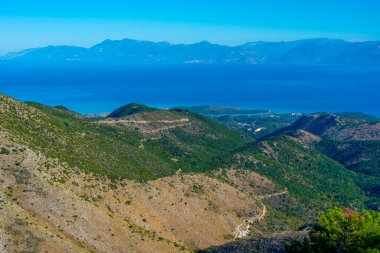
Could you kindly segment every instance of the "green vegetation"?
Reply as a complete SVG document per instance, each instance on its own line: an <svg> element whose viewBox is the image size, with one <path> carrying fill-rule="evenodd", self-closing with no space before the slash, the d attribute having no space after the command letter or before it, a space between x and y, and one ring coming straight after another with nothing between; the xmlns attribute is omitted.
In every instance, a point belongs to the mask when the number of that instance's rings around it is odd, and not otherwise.
<svg viewBox="0 0 380 253"><path fill-rule="evenodd" d="M10 152L7 148L3 147L1 147L0 150L0 155L5 154L3 155L7 155L11 153Z"/></svg>
<svg viewBox="0 0 380 253"><path fill-rule="evenodd" d="M335 161L313 148L306 147L290 137L286 136L272 137L252 144L247 148L243 149L240 153L247 157L251 157L251 159L245 159L241 165L242 168L247 168L269 178L280 187L288 189L292 197L284 203L273 203L274 208L296 218L302 217L303 222L313 222L318 212L325 210L332 206L349 206L352 208L363 208L366 200L364 193L356 183L357 175L353 172L348 170Z"/></svg>
<svg viewBox="0 0 380 253"><path fill-rule="evenodd" d="M306 239L302 241L295 241L286 246L288 252L304 252L311 253L315 252L336 253L334 252L360 253L364 252L373 253L380 252L380 213L373 211L355 212L350 209L333 208L326 213L322 214L318 221L313 227L310 233L310 239Z"/></svg>
<svg viewBox="0 0 380 253"><path fill-rule="evenodd" d="M254 237L244 240L240 240L229 243L219 246L197 251L197 253L231 253L229 252L238 253L285 253L285 249L284 247L285 243L289 242L294 238L287 236L282 237L278 236L273 236L267 237L262 236L258 237Z"/></svg>
<svg viewBox="0 0 380 253"><path fill-rule="evenodd" d="M141 142L144 138L138 130L121 126L109 126L87 118L61 107L56 108L46 106L36 103L22 103L4 96L0 96L0 127L8 131L17 141L45 154L50 157L59 159L72 167L76 167L86 172L104 175L113 180L124 178L140 180L149 180L174 174L180 168L186 171L208 171L215 168L214 162L218 156L226 155L243 145L243 141L231 131L208 118L187 112L172 112L190 118L192 125L183 129L173 129L170 134L158 139L149 140L145 149L139 148ZM170 159L174 157L179 157L180 161L177 163Z"/></svg>
<svg viewBox="0 0 380 253"><path fill-rule="evenodd" d="M345 112L343 113L337 113L338 116L340 116L353 119L360 119L369 122L373 122L380 121L380 118L377 117L372 115L360 112Z"/></svg>
<svg viewBox="0 0 380 253"><path fill-rule="evenodd" d="M231 156L235 150L244 146L245 144L243 140L231 130L204 116L184 111L172 111L181 117L190 119L191 125L174 129L164 134L158 139L153 138L145 143L145 149L156 154L162 159L173 164L176 168L180 168L185 172L206 172L217 168L221 163L222 158ZM176 162L169 159L176 158Z"/></svg>
<svg viewBox="0 0 380 253"><path fill-rule="evenodd" d="M297 120L301 116L298 114L284 114L266 113L261 114L253 115L226 115L215 117L217 121L233 129L244 136L249 136L258 139L264 136L274 132L284 127L288 126Z"/></svg>
<svg viewBox="0 0 380 253"><path fill-rule="evenodd" d="M131 104L119 110L117 116L126 115L129 120L119 121L111 118L101 121L88 119L63 107L50 107L35 103L22 103L4 96L0 96L0 128L9 134L14 141L25 145L48 156L59 160L88 173L92 173L110 178L112 188L116 188L117 180L125 178L142 181L151 180L175 174L179 170L185 173L198 172L207 173L219 168L238 168L244 170L251 170L271 180L279 191L287 190L286 194L273 198L263 199L262 203L267 207L268 213L264 221L259 222L255 227L265 235L277 231L294 231L301 227L315 222L318 214L332 207L341 207L346 206L354 210L364 209L370 205L375 209L380 191L378 168L380 164L377 153L380 147L377 141L350 141L340 142L324 138L316 144L304 143L299 139L285 135L288 131L247 144L255 134L245 139L237 133L247 130L238 127L237 123L245 122L258 127L266 126L268 131L274 131L283 126L291 124L299 115L283 115L276 118L260 116L234 116L232 120L225 121L234 131L211 118L180 109L166 110L147 109L141 105L133 112ZM300 123L306 123L309 129L317 131L329 129L336 121L333 116L324 115L320 125L313 125L310 117L287 129L298 129ZM29 179L27 173L21 169L17 170L19 183ZM202 194L203 189L195 183L191 191ZM81 199L89 201L90 197L82 194ZM1 155L7 155L6 149L0 149ZM218 209L210 201L210 209ZM359 159L363 157L369 157L372 159ZM130 205L130 199L124 203ZM351 121L359 124L357 119ZM372 195L366 196L366 191ZM110 213L114 212L107 207ZM347 161L360 161L356 163Z"/></svg>
<svg viewBox="0 0 380 253"><path fill-rule="evenodd" d="M323 152L347 167L352 170L363 174L371 176L380 177L380 158L379 154L380 148L380 141L344 141L324 140L319 143L317 147Z"/></svg>
<svg viewBox="0 0 380 253"><path fill-rule="evenodd" d="M366 192L369 197L366 204L368 208L375 210L380 210L380 142L378 139L378 134L380 130L380 126L373 116L360 113L343 113L335 115L333 114L320 113L302 117L292 125L284 128L272 134L274 136L288 135L298 138L303 141L299 136L300 130L310 132L310 136L306 138L305 145L310 146L314 148L343 165L345 168L356 172L353 178L358 186ZM317 138L313 137L311 134L318 136ZM308 143L307 138L310 138Z"/></svg>
<svg viewBox="0 0 380 253"><path fill-rule="evenodd" d="M144 105L139 104L135 103L131 103L123 106L117 109L111 113L106 117L111 118L119 118L131 115L136 113L143 112L147 112L157 110L157 109Z"/></svg>
<svg viewBox="0 0 380 253"><path fill-rule="evenodd" d="M173 109L180 109L196 113L210 116L211 115L219 115L228 114L232 115L237 114L258 114L267 113L270 111L266 110L253 110L251 109L247 110L238 108L234 108L218 106L210 106L204 105L206 106L198 106L178 107Z"/></svg>
<svg viewBox="0 0 380 253"><path fill-rule="evenodd" d="M342 142L330 140L323 140L316 146L320 151L342 164L347 168L358 173L357 183L361 188L367 192L370 197L367 203L367 207L374 210L380 210L380 158L379 154L380 150L380 141L373 140L365 141L350 141Z"/></svg>
<svg viewBox="0 0 380 253"><path fill-rule="evenodd" d="M4 101L7 97L1 97L0 104L7 107L6 115L1 116L0 126L10 132L16 140L24 144L53 158L57 158L73 167L77 167L82 170L88 172L107 176L112 179L125 178L144 180L172 174L176 171L171 166L154 155L138 148L141 136L136 130L128 130L121 127L110 127L84 118L77 114L58 108L53 108L42 105L36 103L28 105L15 101Z"/></svg>

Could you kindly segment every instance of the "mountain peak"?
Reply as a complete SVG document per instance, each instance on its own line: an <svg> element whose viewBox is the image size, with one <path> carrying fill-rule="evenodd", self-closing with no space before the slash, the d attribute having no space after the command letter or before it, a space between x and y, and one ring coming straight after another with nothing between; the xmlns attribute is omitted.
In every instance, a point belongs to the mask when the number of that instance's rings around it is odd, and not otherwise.
<svg viewBox="0 0 380 253"><path fill-rule="evenodd" d="M110 113L107 117L108 118L120 118L134 114L142 112L145 112L157 110L157 109L144 105L136 103L130 103L121 107Z"/></svg>

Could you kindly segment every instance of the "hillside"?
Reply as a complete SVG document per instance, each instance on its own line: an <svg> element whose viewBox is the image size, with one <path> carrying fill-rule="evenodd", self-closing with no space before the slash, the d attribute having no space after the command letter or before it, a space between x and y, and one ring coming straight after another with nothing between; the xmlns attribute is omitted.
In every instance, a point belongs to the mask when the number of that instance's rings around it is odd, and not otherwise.
<svg viewBox="0 0 380 253"><path fill-rule="evenodd" d="M237 168L248 170L261 175L269 179L280 189L285 189L288 193L270 198L263 198L262 202L267 211L266 218L260 222L254 218L243 223L243 231L247 231L250 236L242 237L242 240L235 241L221 246L208 248L199 252L285 252L284 244L295 238L301 238L307 235L308 228L313 224L318 213L330 206L348 206L359 210L363 208L367 198L357 182L360 176L348 170L343 166L312 147L306 145L298 139L288 136L280 136L267 138L248 146L238 152L236 158L238 158ZM285 193L278 190L277 193Z"/></svg>
<svg viewBox="0 0 380 253"><path fill-rule="evenodd" d="M119 118L131 115L137 113L142 112L146 112L155 110L155 108L150 107L143 105L135 103L131 103L121 107L110 113L107 117L110 118Z"/></svg>
<svg viewBox="0 0 380 253"><path fill-rule="evenodd" d="M5 96L1 96L1 112L5 116L0 125L18 138L21 143L28 145L52 157L61 159L72 166L77 166L86 171L107 175L112 178L124 178L145 180L173 174L182 166L189 171L200 170L198 164L191 165L197 153L204 163L212 162L218 156L224 155L243 145L243 141L231 131L205 117L185 112L146 111L131 115L127 118L109 118L103 121L90 120L60 107L49 107L35 103L24 104ZM142 130L135 126L127 128L119 122L132 119L131 123L144 127L149 127L152 118L159 118L158 122L154 122L149 130ZM181 120L173 126L167 126L173 116ZM156 138L147 138L146 134L163 137L157 143ZM140 122L141 118L148 121ZM145 144L147 148L140 148ZM165 148L165 154L161 151ZM180 159L177 165L176 159ZM202 170L208 170L204 166Z"/></svg>
<svg viewBox="0 0 380 253"><path fill-rule="evenodd" d="M308 115L301 118L289 127L281 129L274 134L279 134L289 132L293 132L301 129L325 138L337 141L364 141L368 140L372 141L376 141L380 140L380 121L373 121L375 120L368 121L367 117L359 117L345 116L344 114L341 116L333 114L323 113L318 113L316 114Z"/></svg>
<svg viewBox="0 0 380 253"><path fill-rule="evenodd" d="M311 212L317 212L328 206L341 205L352 205L357 208L362 205L365 199L362 191L356 184L357 175L338 163L317 150L306 146L298 140L287 136L281 136L268 138L252 144L245 148L239 151L238 155L241 160L239 164L243 167L268 178L281 188L286 189L291 193L290 197L292 200L279 203L277 211L295 218L302 217L302 220L309 219L310 223L314 216ZM294 220L292 224L297 224Z"/></svg>
<svg viewBox="0 0 380 253"><path fill-rule="evenodd" d="M173 169L167 164L151 154L146 153L138 149L140 134L136 131L126 131L120 128L112 128L98 124L79 115L74 115L66 110L49 107L35 103L29 105L1 95L0 111L2 116L1 127L6 130L15 137L20 144L24 144L53 158L57 158L67 163L71 166L76 166L85 171L106 175L113 179L126 177L139 179L156 177L173 173ZM149 159L142 159L142 157L149 157Z"/></svg>
<svg viewBox="0 0 380 253"><path fill-rule="evenodd" d="M23 50L23 51L10 53L1 57L0 60L10 61L33 61L54 63L55 62L80 62L141 64L304 64L365 65L380 66L380 42L376 41L360 42L350 42L341 40L325 39L312 39L283 42L252 42L237 46L225 46L203 42L192 44L171 44L167 42L160 42L140 41L128 39L121 40L106 40L89 48L85 48L65 46L53 46Z"/></svg>
<svg viewBox="0 0 380 253"><path fill-rule="evenodd" d="M2 120L0 124L0 166L2 178L1 184L0 209L2 220L0 231L3 246L14 252L30 249L34 252L46 251L65 252L111 251L123 252L126 240L130 248L137 252L186 252L194 248L223 244L233 238L235 228L241 223L240 212L259 212L261 207L255 198L222 181L204 174L182 174L181 170L189 172L198 170L209 171L217 168L204 165L217 155L226 155L231 149L240 148L243 142L229 130L204 117L185 112L170 112L162 111L137 113L129 116L136 120L140 117L159 120L158 124L165 124L173 117L186 117L192 125L179 131L180 125L147 133L124 125L114 126L94 120L89 120L62 107L49 107L36 103L25 104L1 94L0 111ZM160 144L159 139L169 134L176 139L175 144L183 148L184 154L175 154L160 153L160 145L166 145L165 140ZM269 194L276 189L268 180L259 180L259 184L263 186L257 194ZM141 141L149 142L149 137L154 143L141 147ZM250 178L263 178L252 172ZM192 231L189 231L188 223L192 223Z"/></svg>
<svg viewBox="0 0 380 253"><path fill-rule="evenodd" d="M258 139L290 125L300 118L302 114L297 113L289 114L282 114L267 112L268 113L250 114L232 114L217 116L214 118L219 122L240 133L244 136L252 137Z"/></svg>
<svg viewBox="0 0 380 253"><path fill-rule="evenodd" d="M125 246L136 252L187 252L196 248L222 244L232 239L235 228L242 222L239 216L241 212L259 212L261 207L255 198L226 183L203 174L191 175L176 175L142 183L130 180L121 180L116 183L96 174L85 174L78 169L34 151L25 146L14 143L6 132L1 132L0 142L2 150L6 150L0 156L1 172L2 178L1 185L0 208L1 217L0 232L2 243L9 252L19 252L27 249L34 252L125 252ZM269 181L251 172L251 178L257 178L258 185L265 189L257 194L268 194L275 190ZM245 178L235 176L244 182Z"/></svg>
<svg viewBox="0 0 380 253"><path fill-rule="evenodd" d="M359 173L358 184L373 198L368 203L369 207L376 209L380 208L380 180L380 122L376 118L361 114L315 114L302 117L292 125L282 129L272 134L276 136L285 135L294 136L303 142L316 148L328 156L334 159L349 169Z"/></svg>
<svg viewBox="0 0 380 253"><path fill-rule="evenodd" d="M211 175L201 174L182 174L181 169L188 172L197 170L210 171L217 168L204 166L214 155L227 155L230 149L241 147L242 141L226 128L204 117L185 112L170 111L141 112L129 116L136 121L140 118L160 121L156 124L167 124L173 117L188 118L189 127L179 130L180 126L146 133L141 129L119 125L114 126L109 122L116 119L106 119L107 123L87 119L62 107L49 107L36 103L25 104L1 94L0 101L0 150L1 188L0 205L1 219L0 230L1 246L14 253L28 249L32 252L124 252L126 241L129 249L138 252L187 252L196 248L222 244L232 239L236 227L242 222L239 213L259 212L261 207L257 199L222 181ZM162 138L169 133L171 138L176 138L175 144L183 147L184 152L175 158L165 153L159 153L160 143L158 138ZM255 173L244 175L256 180L262 190L256 191L258 195L270 194L276 190L272 183ZM247 180L231 171L231 179ZM148 142L150 137L154 143L141 147L141 140ZM204 152L203 156L197 157L198 152ZM197 146L191 147L190 142ZM188 224L192 224L190 231Z"/></svg>
<svg viewBox="0 0 380 253"><path fill-rule="evenodd" d="M189 112L180 110L157 110L141 112L120 118L110 118L100 121L102 124L122 127L126 129L138 129L143 136L140 142L139 148L155 154L175 167L186 172L205 172L218 166L218 162L222 157L229 156L237 149L241 147L245 144L243 140L232 131L204 116Z"/></svg>
<svg viewBox="0 0 380 253"><path fill-rule="evenodd" d="M270 112L267 110L254 110L229 107L215 106L209 106L205 105L207 106L191 106L177 107L177 109L181 109L209 116L228 115L240 115L259 114L264 114Z"/></svg>
<svg viewBox="0 0 380 253"><path fill-rule="evenodd" d="M89 119L64 107L50 107L33 102L23 103L7 96L0 95L0 170L1 174L0 209L1 214L0 233L1 243L10 251L18 252L27 248L34 252L124 252L126 246L134 252L187 252L221 245L239 239L262 237L268 238L270 244L276 237L281 245L285 234L303 235L305 226L314 222L320 212L332 206L348 206L354 209L362 209L368 199L361 188L359 176L298 138L280 135L267 138L248 144L233 131L207 117L183 110L144 110L117 118Z"/></svg>
<svg viewBox="0 0 380 253"><path fill-rule="evenodd" d="M369 175L379 176L379 171L380 162L378 156L380 149L380 121L375 118L362 114L337 114L314 114L302 117L293 124L275 132L271 135L290 135L299 138L303 135L303 131L320 137L311 142L323 152L349 168L364 174Z"/></svg>
<svg viewBox="0 0 380 253"><path fill-rule="evenodd" d="M270 253L285 253L286 251L284 245L290 242L296 238L303 238L303 233L297 234L287 234L270 237L255 237L245 240L241 240L236 242L230 243L220 246L198 251L198 253L226 253L230 252L239 253L247 253L245 252L254 253L263 253L261 252Z"/></svg>
<svg viewBox="0 0 380 253"><path fill-rule="evenodd" d="M361 114L348 114L333 115L322 114L320 118L316 115L304 116L293 124L280 130L241 150L238 155L243 160L240 165L266 177L276 184L288 190L289 194L285 201L273 200L263 203L271 203L270 214L279 213L286 215L286 219L277 220L278 216L268 217L267 221L272 220L277 225L287 226L286 220L291 224L299 224L298 232L288 233L279 233L248 237L246 239L207 249L199 252L285 252L284 244L288 241L305 236L307 232L302 230L301 222L296 217L303 217L304 224L313 224L314 210L317 214L325 205L330 206L340 205L347 206L360 210L365 203L366 208L379 209L379 177L374 175L370 176L365 171L365 167L373 173L379 167L378 160L378 140L360 141L355 141L356 135L350 137L346 132L343 136L351 141L333 141L330 137L342 138L338 135L330 135L332 131L345 131L344 125L351 130L353 123L359 133L361 129L360 124L364 125L363 132L358 136L367 136L368 132L367 124L374 123L374 118ZM354 165L361 167L358 174L349 170L356 170L348 164L359 157L366 157ZM251 227L255 229L259 226L254 222ZM305 130L313 131L314 134Z"/></svg>

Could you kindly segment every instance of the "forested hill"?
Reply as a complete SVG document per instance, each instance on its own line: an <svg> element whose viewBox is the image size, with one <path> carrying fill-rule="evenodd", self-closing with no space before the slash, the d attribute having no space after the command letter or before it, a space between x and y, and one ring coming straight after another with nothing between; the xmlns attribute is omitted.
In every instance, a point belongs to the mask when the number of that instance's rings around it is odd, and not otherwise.
<svg viewBox="0 0 380 253"><path fill-rule="evenodd" d="M319 150L319 151L332 158L349 169L358 173L358 184L372 197L368 202L368 206L376 210L380 207L380 121L375 117L360 113L342 113L338 114L319 113L305 116L304 116L289 126L281 129L271 134L271 136L279 136L286 135L294 137L302 142Z"/></svg>

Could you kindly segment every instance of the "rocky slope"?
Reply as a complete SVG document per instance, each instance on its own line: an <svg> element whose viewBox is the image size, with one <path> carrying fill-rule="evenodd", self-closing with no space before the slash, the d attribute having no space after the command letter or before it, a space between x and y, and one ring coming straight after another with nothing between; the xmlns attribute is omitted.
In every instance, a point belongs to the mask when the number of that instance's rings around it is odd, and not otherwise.
<svg viewBox="0 0 380 253"><path fill-rule="evenodd" d="M260 199L273 197L277 189L271 181L253 172L239 173L235 170L228 170L228 178L234 181L234 185L219 180L217 176L209 176L202 174L183 174L179 171L176 175L142 183L126 180L115 183L106 178L91 174L85 174L76 168L72 168L56 159L49 158L26 147L13 142L7 133L2 132L0 142L7 154L0 155L1 173L1 201L0 206L3 220L0 231L2 240L2 246L5 252L13 252L29 249L33 252L132 252L185 252L200 248L223 244L234 238L237 228L243 221L243 215L259 215L264 210Z"/></svg>

